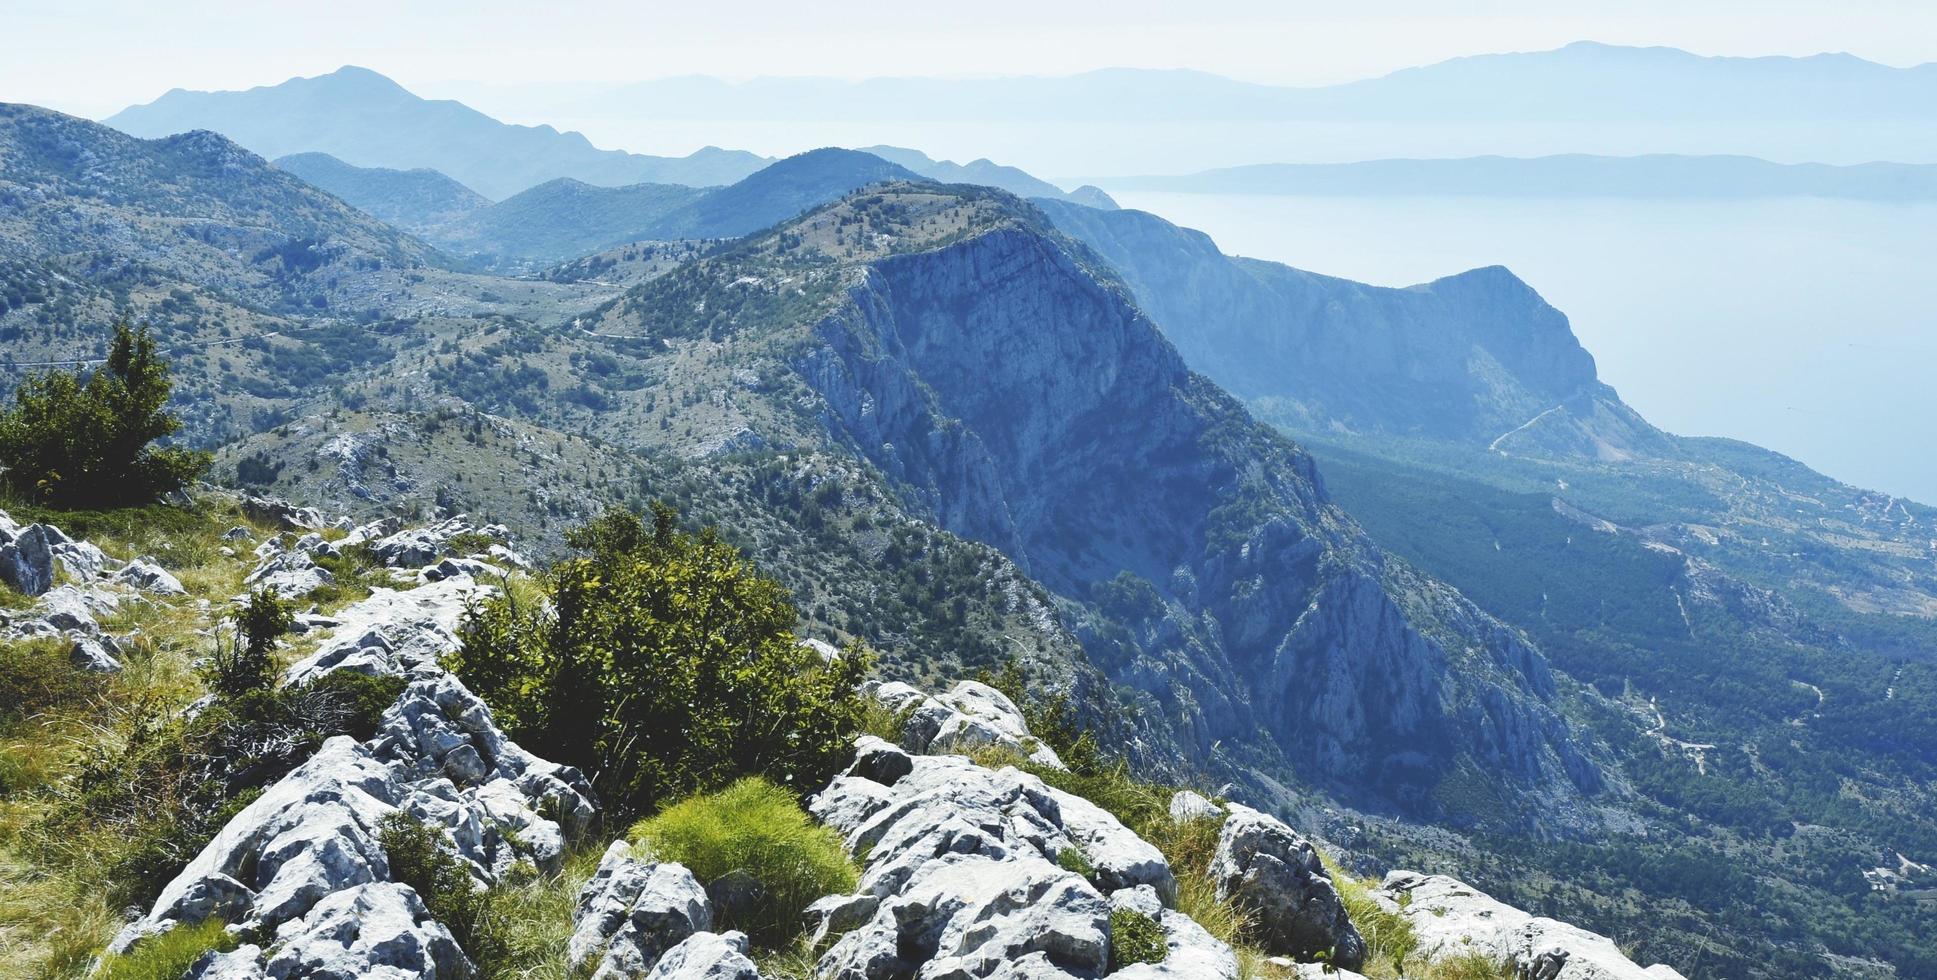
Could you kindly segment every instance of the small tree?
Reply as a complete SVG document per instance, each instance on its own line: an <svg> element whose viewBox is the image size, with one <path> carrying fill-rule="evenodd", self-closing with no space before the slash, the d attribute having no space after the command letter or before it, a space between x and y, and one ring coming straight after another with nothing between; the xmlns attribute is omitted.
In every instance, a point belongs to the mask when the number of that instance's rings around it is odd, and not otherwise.
<svg viewBox="0 0 1937 980"><path fill-rule="evenodd" d="M119 323L105 364L91 373L55 371L27 378L16 392L16 406L0 416L0 483L13 493L56 507L103 507L145 502L192 482L210 465L211 454L174 447L155 447L150 444L175 433L182 426L179 418L164 409L173 387L168 365L157 353L148 332Z"/></svg>
<svg viewBox="0 0 1937 980"><path fill-rule="evenodd" d="M236 621L236 635L232 645L225 647L219 636L211 660L209 674L211 687L224 696L238 697L251 691L266 689L273 683L271 655L276 640L289 631L293 621L292 613L268 590L260 589L251 593L248 605L241 610Z"/></svg>
<svg viewBox="0 0 1937 980"><path fill-rule="evenodd" d="M520 608L507 596L474 608L450 667L494 707L515 738L541 756L580 766L620 812L644 812L696 791L721 789L742 775L763 775L802 794L817 788L845 762L863 717L863 701L854 688L872 664L870 654L856 645L831 662L798 643L792 631L797 614L783 589L708 530L695 535L678 530L674 510L658 504L649 530L630 512L614 512L572 533L567 541L588 555L557 564L547 580L548 609Z"/></svg>

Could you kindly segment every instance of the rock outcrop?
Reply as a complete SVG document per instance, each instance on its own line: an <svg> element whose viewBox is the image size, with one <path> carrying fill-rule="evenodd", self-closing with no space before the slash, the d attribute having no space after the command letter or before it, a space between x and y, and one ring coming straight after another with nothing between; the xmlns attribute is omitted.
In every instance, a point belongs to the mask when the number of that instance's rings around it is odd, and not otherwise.
<svg viewBox="0 0 1937 980"><path fill-rule="evenodd" d="M125 950L144 937L217 915L248 935L274 935L274 943L253 960L231 953L220 961L223 976L248 976L256 968L270 976L465 976L471 963L407 885L394 883L380 840L380 821L401 810L439 830L482 888L524 861L541 869L557 868L569 837L583 831L595 811L591 787L577 771L532 757L498 731L487 706L435 662L437 655L455 646L454 630L465 600L491 588L466 576L452 576L408 593L382 589L339 613L332 633L316 653L285 672L285 683L303 683L344 668L402 677L408 683L366 742L339 735L241 810L163 891L148 914L123 931L111 948Z"/></svg>
<svg viewBox="0 0 1937 980"><path fill-rule="evenodd" d="M1611 939L1549 918L1535 916L1504 904L1454 878L1406 871L1389 872L1374 895L1411 925L1419 941L1414 957L1427 960L1474 951L1512 965L1518 976L1555 980L1682 980L1682 974L1663 964L1643 968L1628 958Z"/></svg>
<svg viewBox="0 0 1937 980"><path fill-rule="evenodd" d="M941 696L930 696L905 683L891 682L873 687L872 696L890 710L905 718L901 746L914 753L968 753L983 749L1005 749L1040 765L1065 768L1055 750L1031 735L1021 710L1005 695L984 683L962 680Z"/></svg>
<svg viewBox="0 0 1937 980"><path fill-rule="evenodd" d="M33 524L22 528L8 520L0 523L0 580L17 591L29 596L40 596L56 586L63 575L76 583L92 582L111 570L115 563L91 543L74 541L51 524Z"/></svg>
<svg viewBox="0 0 1937 980"><path fill-rule="evenodd" d="M1231 900L1254 911L1259 942L1269 952L1308 961L1323 956L1333 965L1354 970L1363 964L1366 948L1313 844L1276 819L1245 806L1230 804L1209 871L1220 898Z"/></svg>
<svg viewBox="0 0 1937 980"><path fill-rule="evenodd" d="M1109 967L1111 896L1132 891L1164 909L1174 900L1176 881L1163 855L1092 803L1062 792L1015 768L987 769L958 756L912 756L875 737L859 739L856 764L810 801L813 814L843 835L846 848L865 864L857 894L816 903L826 934L848 929L821 959L818 975L829 980L861 980L895 976L1006 977L1081 977L1102 975ZM1222 945L1164 918L1173 942L1215 961Z"/></svg>
<svg viewBox="0 0 1937 980"><path fill-rule="evenodd" d="M593 980L759 980L758 970L747 956L747 938L739 932L713 933L714 909L706 890L685 866L651 861L635 853L623 839L610 844L598 868L578 894L574 916L575 929L567 950L572 969L589 972Z"/></svg>

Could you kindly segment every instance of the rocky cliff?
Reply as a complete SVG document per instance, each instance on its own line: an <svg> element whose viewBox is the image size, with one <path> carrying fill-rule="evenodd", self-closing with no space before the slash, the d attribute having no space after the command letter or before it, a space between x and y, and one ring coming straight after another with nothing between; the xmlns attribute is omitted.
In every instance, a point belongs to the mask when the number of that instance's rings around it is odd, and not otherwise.
<svg viewBox="0 0 1937 980"><path fill-rule="evenodd" d="M1059 228L1098 251L1124 278L1135 297L1190 363L1247 403L1263 419L1299 430L1429 438L1531 454L1559 454L1611 459L1670 452L1672 442L1630 410L1596 376L1594 360L1577 342L1564 315L1503 267L1477 269L1406 289L1376 287L1272 263L1224 256L1208 236L1140 211L1103 212L1046 200L1042 206Z"/></svg>
<svg viewBox="0 0 1937 980"><path fill-rule="evenodd" d="M1554 688L1539 653L1455 593L1387 559L1327 497L1311 458L1255 421L1232 398L1186 368L1179 354L1083 249L1045 229L1021 205L1002 205L999 218L934 247L910 249L861 264L833 312L818 321L795 367L825 403L825 422L836 437L913 492L929 515L949 529L1002 548L1090 620L1093 656L1115 680L1137 690L1151 738L1205 763L1218 755L1371 803L1461 821L1524 819L1452 806L1474 779L1506 798L1541 798L1524 820L1570 822L1602 779L1553 706ZM1119 592L1149 601L1109 602Z"/></svg>

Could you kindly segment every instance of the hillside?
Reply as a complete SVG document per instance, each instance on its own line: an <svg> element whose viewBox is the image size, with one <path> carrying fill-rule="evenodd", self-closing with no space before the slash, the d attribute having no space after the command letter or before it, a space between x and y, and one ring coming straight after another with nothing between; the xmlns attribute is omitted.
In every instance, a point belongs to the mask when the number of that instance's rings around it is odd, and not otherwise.
<svg viewBox="0 0 1937 980"><path fill-rule="evenodd" d="M109 125L136 136L157 137L198 129L216 131L266 158L319 151L356 166L436 170L493 199L502 199L549 180L566 177L601 186L658 183L704 187L727 184L746 176L767 162L754 154L708 147L685 157L657 157L596 148L581 134L502 123L456 102L421 99L377 72L351 66L329 74L236 92L193 92L177 89L148 104L130 107L104 121Z"/></svg>
<svg viewBox="0 0 1937 980"><path fill-rule="evenodd" d="M1869 799L1922 799L1936 741L1926 713L1937 674L1937 577L1931 564L1932 508L1841 484L1768 450L1727 440L1682 438L1656 430L1599 381L1563 316L1503 269L1480 270L1404 290L1374 288L1220 254L1207 236L1140 213L1043 205L1061 226L1106 257L1189 362L1313 448L1331 489L1380 543L1458 587L1490 613L1527 628L1566 675L1593 686L1647 726L1644 733L1609 736L1636 790L1703 821L1706 831L1768 856L1753 873L1795 881L1804 862L1827 861L1847 878L1889 865L1888 853L1933 840L1923 805L1850 804L1824 787L1840 784ZM1918 914L1914 901L1879 898L1862 912L1901 929ZM1604 861L1619 881L1642 887L1625 847ZM1708 952L1740 971L1756 954ZM1807 845L1758 850L1807 829ZM1796 909L1792 922L1822 922L1818 912ZM1735 858L1697 861L1717 873ZM1695 904L1741 901L1713 893Z"/></svg>
<svg viewBox="0 0 1937 980"><path fill-rule="evenodd" d="M275 166L402 230L421 236L433 229L491 204L490 200L441 173L425 168L406 170L354 167L324 153L301 153L275 159Z"/></svg>
<svg viewBox="0 0 1937 980"><path fill-rule="evenodd" d="M598 187L570 178L561 178L538 185L489 206L461 214L426 231L426 237L452 254L491 266L522 263L547 264L573 259L628 242L665 237L658 232L666 217L710 192L673 184L639 184L620 187Z"/></svg>

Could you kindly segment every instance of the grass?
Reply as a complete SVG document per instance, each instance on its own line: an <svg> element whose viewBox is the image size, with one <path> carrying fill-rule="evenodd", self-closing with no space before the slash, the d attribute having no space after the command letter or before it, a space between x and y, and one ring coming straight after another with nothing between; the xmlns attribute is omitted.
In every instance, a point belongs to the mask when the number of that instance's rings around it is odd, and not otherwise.
<svg viewBox="0 0 1937 980"><path fill-rule="evenodd" d="M507 876L484 893L483 908L476 925L481 955L477 961L480 977L490 980L581 980L582 973L571 968L567 958L567 942L572 934L576 895L596 871L603 848L582 846L569 853L558 871L544 874L532 870Z"/></svg>
<svg viewBox="0 0 1937 980"><path fill-rule="evenodd" d="M794 942L802 931L802 913L809 904L826 895L852 892L858 882L858 871L843 851L839 837L832 830L814 823L791 793L757 776L741 779L719 793L696 795L634 826L631 837L657 860L682 863L703 883L712 883L734 872L744 872L758 882L760 894L743 909L717 908L716 929L740 929L762 949L779 950Z"/></svg>
<svg viewBox="0 0 1937 980"><path fill-rule="evenodd" d="M212 951L228 951L237 947L237 940L226 931L224 923L218 919L208 919L196 925L179 927L139 943L127 954L105 956L100 969L94 976L99 980L177 980L203 955Z"/></svg>
<svg viewBox="0 0 1937 980"><path fill-rule="evenodd" d="M151 854L169 854L170 828L160 823L135 825L84 816L80 801L101 789L79 785L80 778L153 735L164 720L207 691L195 662L207 652L206 630L238 592L252 557L222 555L224 530L239 525L255 528L257 540L270 533L247 520L231 499L198 493L187 506L154 505L99 511L58 511L0 499L0 505L15 521L52 523L74 538L91 542L119 560L150 555L179 578L190 594L185 597L143 597L103 620L111 630L140 629L122 649L123 672L108 677L74 671L62 645L18 642L0 645L0 976L77 977L85 975L96 954L124 923L116 898L131 893L130 869L162 870L149 865ZM0 605L31 604L25 596L0 595ZM158 957L174 946L157 943L144 957ZM118 969L136 970L129 956ZM196 600L211 600L205 611Z"/></svg>

